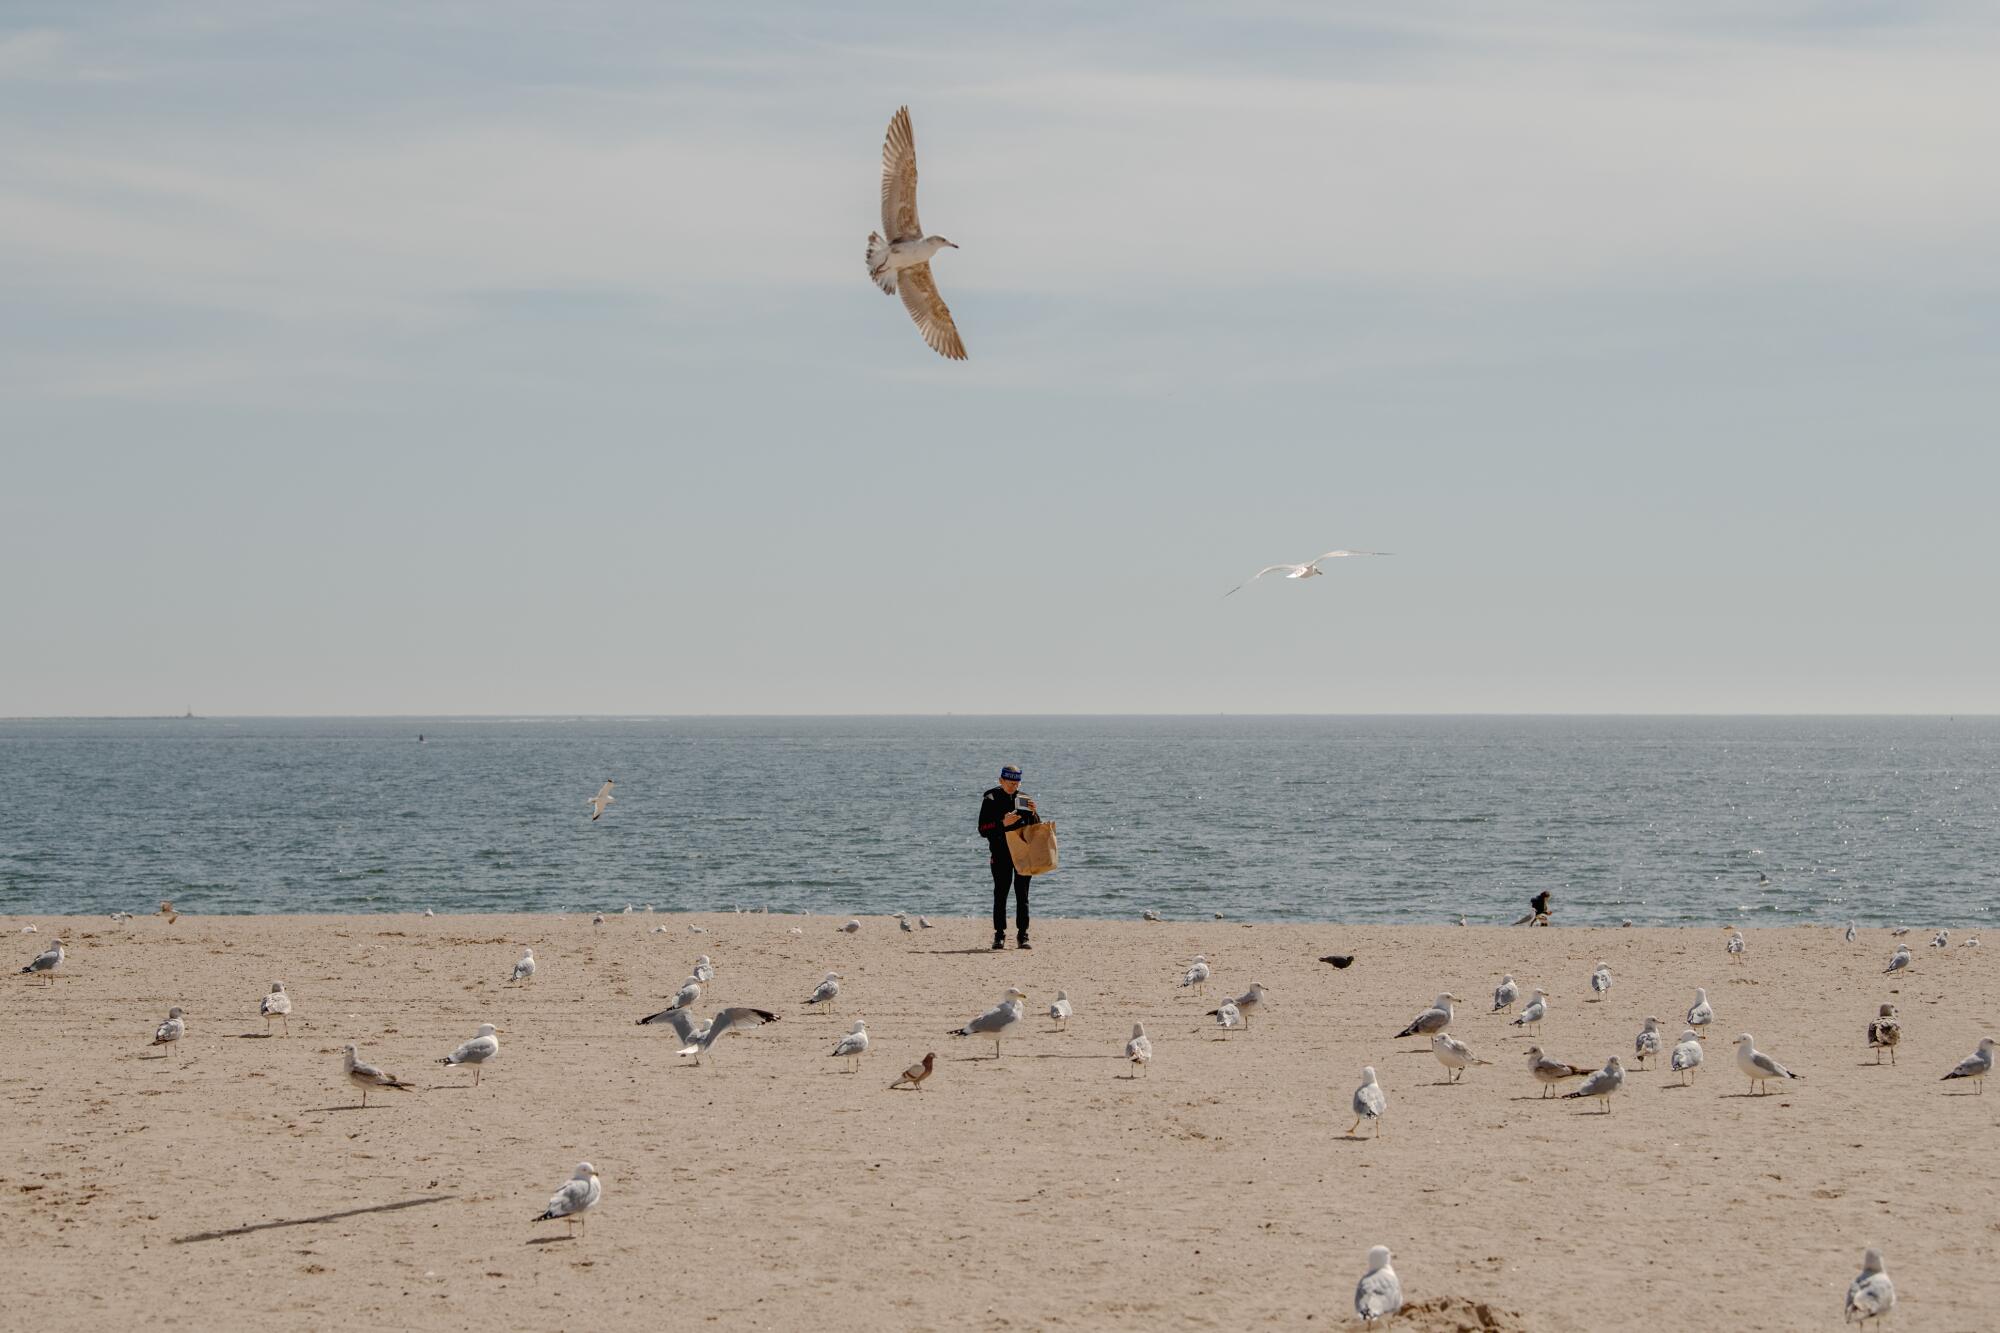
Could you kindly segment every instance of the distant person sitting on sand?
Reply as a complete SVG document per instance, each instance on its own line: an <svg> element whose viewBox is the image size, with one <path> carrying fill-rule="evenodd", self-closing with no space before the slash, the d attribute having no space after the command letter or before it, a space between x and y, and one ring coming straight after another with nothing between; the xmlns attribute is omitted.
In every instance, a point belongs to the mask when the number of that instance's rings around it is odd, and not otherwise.
<svg viewBox="0 0 2000 1333"><path fill-rule="evenodd" d="M1545 890L1531 897L1531 912L1512 923L1517 926L1546 926L1550 925L1552 891Z"/></svg>
<svg viewBox="0 0 2000 1333"><path fill-rule="evenodd" d="M984 792L977 825L978 833L988 841L994 893L992 950L1004 950L1009 889L1011 885L1016 905L1017 948L1030 950L1029 933L1030 917L1029 902L1030 876L1017 872L1007 843L1006 830L1037 819L1034 800L1018 793L1022 770L1011 764L1002 767L998 785Z"/></svg>

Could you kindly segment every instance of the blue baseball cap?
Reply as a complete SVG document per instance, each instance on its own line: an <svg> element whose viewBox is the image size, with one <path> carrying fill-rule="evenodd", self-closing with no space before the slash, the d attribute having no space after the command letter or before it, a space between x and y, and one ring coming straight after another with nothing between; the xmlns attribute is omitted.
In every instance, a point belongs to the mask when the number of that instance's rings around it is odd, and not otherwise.
<svg viewBox="0 0 2000 1333"><path fill-rule="evenodd" d="M1020 768L1011 764L1003 766L1000 772L1000 781L1020 781L1022 774Z"/></svg>

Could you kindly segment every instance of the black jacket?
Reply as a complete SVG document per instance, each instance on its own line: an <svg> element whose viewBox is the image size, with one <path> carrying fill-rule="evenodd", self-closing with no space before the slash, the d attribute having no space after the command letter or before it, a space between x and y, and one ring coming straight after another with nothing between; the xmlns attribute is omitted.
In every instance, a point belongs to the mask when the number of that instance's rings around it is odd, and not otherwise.
<svg viewBox="0 0 2000 1333"><path fill-rule="evenodd" d="M979 835L988 841L991 854L995 859L1012 858L1005 841L1006 829L1001 825L1005 815L1015 810L1016 798L996 785L983 794L977 825ZM1037 815L1023 810L1021 819L1014 827L1037 821Z"/></svg>

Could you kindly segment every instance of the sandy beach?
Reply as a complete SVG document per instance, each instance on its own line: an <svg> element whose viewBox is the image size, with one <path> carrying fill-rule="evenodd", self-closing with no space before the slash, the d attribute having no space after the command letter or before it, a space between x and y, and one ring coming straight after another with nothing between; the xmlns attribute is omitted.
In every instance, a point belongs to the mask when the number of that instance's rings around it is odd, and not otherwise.
<svg viewBox="0 0 2000 1333"><path fill-rule="evenodd" d="M0 1217L21 1258L9 1303L42 1330L160 1327L1311 1328L1352 1321L1351 1295L1370 1245L1391 1246L1416 1329L1829 1329L1866 1245L1881 1247L1900 1296L1897 1327L1990 1329L2000 1230L1990 1168L2000 1104L1939 1077L2000 1024L1992 948L1931 950L1913 929L1914 968L1886 978L1887 930L1752 929L1740 964L1725 955L1721 930L1369 927L1038 920L1033 953L988 953L984 923L962 919L909 935L882 917L845 936L836 917L615 915L611 917L354 917L10 918L0 1077L10 1148L0 1166ZM1584 1101L1542 1100L1519 1055L1533 1040L1486 1010L1503 971L1554 996L1540 1045L1578 1065L1626 1056L1645 1017L1658 1015L1670 1047L1698 985L1718 1012L1698 1082L1634 1068L1608 1116ZM751 1004L782 1015L692 1068L663 1029L633 1023L664 1004L700 952L720 970L698 1009ZM1392 1037L1442 989L1465 997L1452 1031L1492 1064L1449 1086L1426 1044ZM582 1238L530 1220L580 1159L596 1165L605 1190ZM945 1036L1013 983L1029 992L1029 1020L997 1061L990 1045ZM1805 1079L1751 1098L1728 1041L1743 1030ZM1351 1090L1372 1063L1390 1098L1380 1139L1349 1140ZM359 1100L338 1069L345 1043L419 1088ZM1256 980L1271 994L1248 1032L1221 1034L1201 1012ZM502 1053L482 1077L436 1063L485 1021L501 1027ZM1896 1065L1875 1066L1862 1034L1883 1000L1900 1005L1906 1033ZM855 1016L867 1018L874 1045L855 1076L827 1054ZM266 1037L257 1002L275 978L293 995L290 1037ZM61 934L71 952L53 987L10 974ZM1133 1021L1145 1021L1156 1058L1134 1079L1120 1053ZM928 1050L940 1058L923 1092L889 1092L887 1084ZM147 1045L170 1004L185 1008L188 1034L175 1051ZM801 1003L829 968L847 975L835 1014ZM1206 1003L1175 984L1196 951L1215 967ZM1046 1007L1060 986L1077 1011L1066 1033L1051 1032ZM1616 979L1605 1001L1587 1003L1589 972L1602 959ZM505 984L523 944L541 963L530 984ZM1314 961L1329 951L1358 956L1345 972Z"/></svg>

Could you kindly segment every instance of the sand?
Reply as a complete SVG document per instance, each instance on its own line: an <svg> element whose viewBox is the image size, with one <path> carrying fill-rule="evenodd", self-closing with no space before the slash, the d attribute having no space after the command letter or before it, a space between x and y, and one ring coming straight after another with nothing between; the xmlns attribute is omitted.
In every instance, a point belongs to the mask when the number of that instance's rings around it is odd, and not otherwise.
<svg viewBox="0 0 2000 1333"><path fill-rule="evenodd" d="M1938 1078L2000 1022L1992 949L1916 950L1914 970L1886 978L1887 931L1752 930L1740 965L1715 931L1039 922L1033 953L989 954L977 920L906 935L880 917L850 938L832 917L465 917L5 918L11 971L66 929L72 955L51 989L11 975L0 1014L1 1220L16 1258L8 1307L39 1329L200 1326L1303 1329L1347 1322L1368 1247L1388 1244L1415 1314L1403 1329L1828 1329L1866 1245L1881 1246L1900 1295L1900 1327L1990 1329L2000 1226L1992 1166L2000 1099ZM1670 1047L1697 984L1719 1013L1698 1084L1635 1069L1609 1116L1581 1101L1541 1100L1518 1055L1531 1041L1485 1010L1501 972L1554 992L1540 1044L1576 1064L1627 1056L1644 1017L1659 1015ZM671 1034L632 1021L659 1007L703 951L721 968L709 1001L774 1008L782 1021L725 1043L702 1069L675 1059ZM1449 1087L1427 1047L1391 1036L1443 988L1467 997L1453 1031L1494 1064ZM1033 996L1026 1030L996 1062L990 1046L945 1036L1014 982ZM597 1165L605 1192L581 1239L531 1220L580 1159ZM1727 1041L1744 1029L1807 1081L1750 1098ZM1350 1095L1363 1064L1377 1066L1391 1103L1380 1140L1347 1140ZM1255 979L1271 993L1249 1032L1221 1035L1200 1012ZM338 1072L342 1044L421 1087L359 1099ZM482 1078L435 1063L486 1020L500 1025L503 1051ZM1899 1003L1907 1030L1897 1066L1874 1066L1862 1034L1883 999ZM826 1055L856 1014L868 1018L875 1045L856 1076ZM292 992L291 1037L266 1037L256 1005L273 978ZM1134 1019L1146 1021L1156 1054L1148 1075L1130 1079L1121 1051ZM826 969L847 973L837 1013L811 1013L800 1004ZM930 1049L940 1061L924 1092L889 1092L891 1078ZM1216 969L1206 1005L1173 984L1198 950ZM188 1013L178 1054L147 1046L170 1004ZM1076 1006L1068 1032L1050 1032L1045 1006L1061 986ZM529 985L503 984L524 942L542 965ZM1604 1003L1584 1002L1598 959L1617 977ZM1313 961L1331 950L1359 956L1346 972Z"/></svg>

